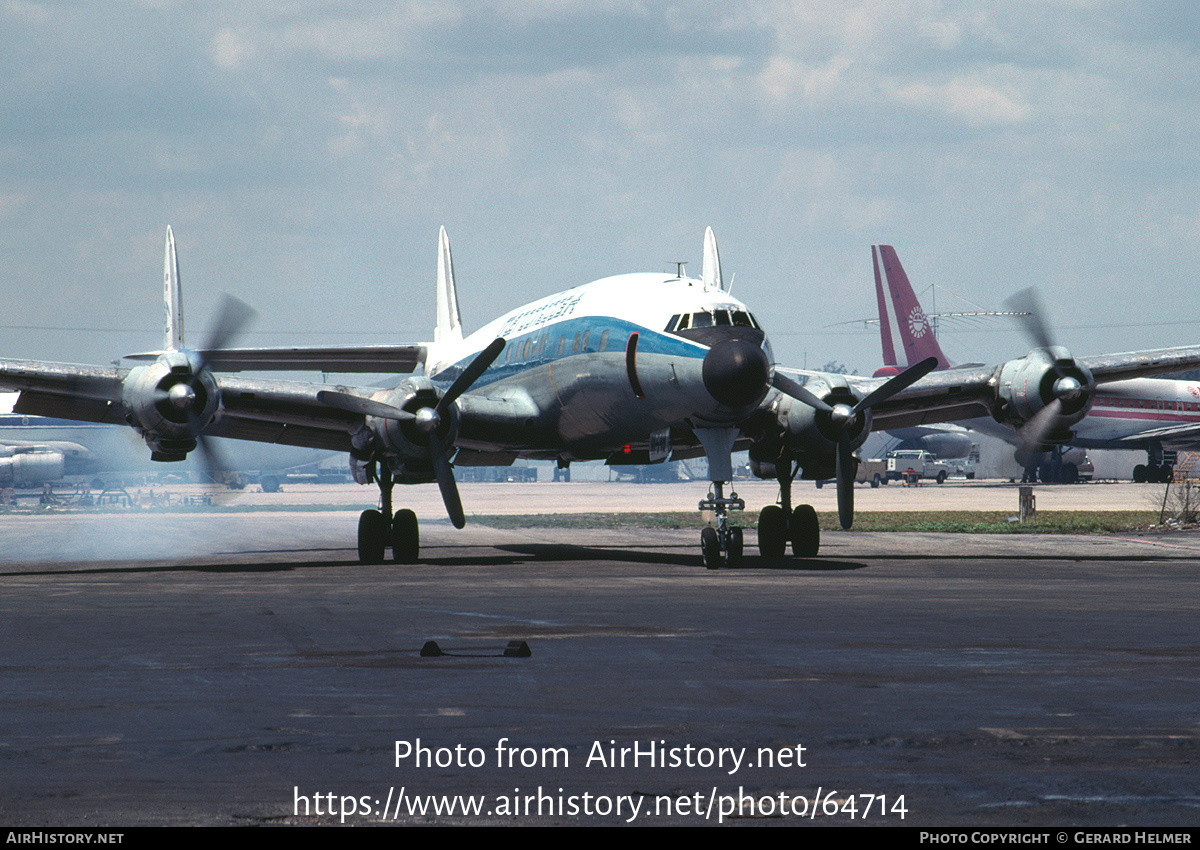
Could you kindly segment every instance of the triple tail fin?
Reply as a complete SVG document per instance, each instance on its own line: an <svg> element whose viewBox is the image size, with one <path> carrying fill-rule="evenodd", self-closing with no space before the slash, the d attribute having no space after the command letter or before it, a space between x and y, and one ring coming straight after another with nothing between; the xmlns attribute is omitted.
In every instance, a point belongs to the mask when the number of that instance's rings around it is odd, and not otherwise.
<svg viewBox="0 0 1200 850"><path fill-rule="evenodd" d="M885 361L888 357L891 338L879 277L879 265L882 265L888 284L894 312L893 316L902 342L905 364L896 363L888 365L903 366L912 365L930 357L936 358L938 370L948 369L952 365L941 349L928 320L918 301L893 247L887 245L873 246L873 257L875 261L877 293L880 308L881 328ZM894 351L891 359L895 361Z"/></svg>
<svg viewBox="0 0 1200 850"><path fill-rule="evenodd" d="M434 342L444 342L464 339L458 307L451 252L448 236L444 226L440 228L439 239L437 291L437 322L434 334Z"/></svg>
<svg viewBox="0 0 1200 850"><path fill-rule="evenodd" d="M171 229L169 225L166 231L164 269L164 305L165 309L164 350L179 350L184 348L184 319L178 261L175 243Z"/></svg>
<svg viewBox="0 0 1200 850"><path fill-rule="evenodd" d="M711 227L707 227L704 236L701 281L706 289L712 288L718 290L723 290L723 284L719 257L715 235Z"/></svg>

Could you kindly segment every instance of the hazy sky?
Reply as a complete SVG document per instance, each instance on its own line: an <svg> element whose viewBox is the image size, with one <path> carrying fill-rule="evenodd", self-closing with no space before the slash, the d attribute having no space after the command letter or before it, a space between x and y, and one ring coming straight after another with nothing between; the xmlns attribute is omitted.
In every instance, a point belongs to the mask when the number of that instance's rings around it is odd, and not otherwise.
<svg viewBox="0 0 1200 850"><path fill-rule="evenodd" d="M1191 296L1200 276L1200 55L1200 6L1158 2L694 2L246 2L0 2L0 244L4 292L0 356L95 362L160 345L162 241L168 223L178 239L190 340L199 345L221 291L233 292L261 311L245 345L410 341L432 338L437 226L449 229L467 330L524 301L616 272L668 270L681 259L698 275L703 229L715 227L727 280L766 326L782 363L813 367L832 359L869 373L880 361L877 334L830 325L875 314L869 244L893 243L918 290L937 283L939 310L995 308L1017 288L1038 286L1059 339L1081 354L1200 342L1200 316ZM951 358L994 360L1028 349L1010 325L998 321L942 340Z"/></svg>

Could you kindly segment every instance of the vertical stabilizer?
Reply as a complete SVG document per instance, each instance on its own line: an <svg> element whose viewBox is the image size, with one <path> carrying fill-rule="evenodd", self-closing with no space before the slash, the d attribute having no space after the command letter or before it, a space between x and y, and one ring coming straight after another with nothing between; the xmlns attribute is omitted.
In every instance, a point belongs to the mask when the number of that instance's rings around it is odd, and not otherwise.
<svg viewBox="0 0 1200 850"><path fill-rule="evenodd" d="M460 314L458 307L451 252L447 233L443 225L440 230L439 237L437 290L437 321L434 337L435 343L463 339Z"/></svg>
<svg viewBox="0 0 1200 850"><path fill-rule="evenodd" d="M711 227L707 227L704 237L701 280L706 289L713 288L719 290L723 289L721 271L716 239Z"/></svg>
<svg viewBox="0 0 1200 850"><path fill-rule="evenodd" d="M179 272L176 248L171 228L168 226L166 232L164 270L164 297L165 313L164 350L178 350L184 348L184 320Z"/></svg>
<svg viewBox="0 0 1200 850"><path fill-rule="evenodd" d="M880 327L883 365L896 368L897 364L892 335L892 324L883 289L880 266L878 246L872 246L873 267Z"/></svg>
<svg viewBox="0 0 1200 850"><path fill-rule="evenodd" d="M907 366L930 357L937 358L937 369L949 369L951 364L942 351L928 320L918 301L895 251L892 246L880 245L878 250L891 295L897 324Z"/></svg>

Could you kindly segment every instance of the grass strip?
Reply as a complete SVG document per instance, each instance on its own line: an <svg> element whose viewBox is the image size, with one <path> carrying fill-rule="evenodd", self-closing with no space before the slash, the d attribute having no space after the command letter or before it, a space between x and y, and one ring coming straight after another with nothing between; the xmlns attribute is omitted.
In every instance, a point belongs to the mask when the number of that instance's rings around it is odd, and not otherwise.
<svg viewBox="0 0 1200 850"><path fill-rule="evenodd" d="M1037 523L1024 525L1010 520L1015 514L1002 511L928 511L860 512L856 514L853 532L893 531L959 533L1111 533L1146 529L1158 523L1158 512L1128 510L1107 512L1085 511L1040 511L1037 516ZM696 512L618 513L499 515L473 515L468 521L495 528L624 529L651 529L660 528L683 529L697 527L700 523ZM822 530L841 530L835 513L819 513L818 517ZM753 529L757 518L747 513L731 515L731 524Z"/></svg>

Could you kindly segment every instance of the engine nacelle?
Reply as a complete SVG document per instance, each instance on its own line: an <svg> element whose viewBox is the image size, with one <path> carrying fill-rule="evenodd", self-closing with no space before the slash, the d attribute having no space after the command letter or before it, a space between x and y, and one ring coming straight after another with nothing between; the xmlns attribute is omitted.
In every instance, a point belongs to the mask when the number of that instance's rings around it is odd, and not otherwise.
<svg viewBox="0 0 1200 850"><path fill-rule="evenodd" d="M1073 437L1072 426L1084 418L1092 406L1095 394L1095 380L1090 370L1077 363L1065 348L1055 346L1048 349L1039 349L1022 358L1008 361L1000 368L997 390L997 401L992 410L995 420L1018 430L1052 404L1057 408L1042 415L1054 417L1038 429L1041 443L1047 446L1068 443Z"/></svg>
<svg viewBox="0 0 1200 850"><path fill-rule="evenodd" d="M26 450L22 447L5 447L0 449L0 486L7 487L36 487L48 482L58 481L65 475L65 458L61 452L44 450Z"/></svg>
<svg viewBox="0 0 1200 850"><path fill-rule="evenodd" d="M169 351L159 356L154 363L132 369L123 382L122 397L127 421L145 440L152 451L152 459L158 461L181 461L196 447L199 435L218 415L220 407L220 390L211 373L202 367L195 352Z"/></svg>
<svg viewBox="0 0 1200 850"><path fill-rule="evenodd" d="M415 415L414 419L394 419L372 416L365 417L365 426L372 436L371 447L375 456L387 463L396 481L403 483L417 483L436 480L430 455L430 433L436 433L442 446L448 449L453 445L459 431L460 417L457 405L451 403L446 414L439 416L435 410L443 394L428 378L413 377L405 380L392 390L377 393L371 398Z"/></svg>
<svg viewBox="0 0 1200 850"><path fill-rule="evenodd" d="M864 443L871 430L871 415L869 410L860 411L847 426L834 423L832 414L814 408L785 394L780 394L773 403L771 410L774 420L750 452L752 472L760 477L773 477L778 470L780 460L794 460L799 463L804 479L820 479L834 477L838 441L844 434L855 450ZM845 380L836 376L824 376L811 379L803 386L835 409L846 412L859 401Z"/></svg>

